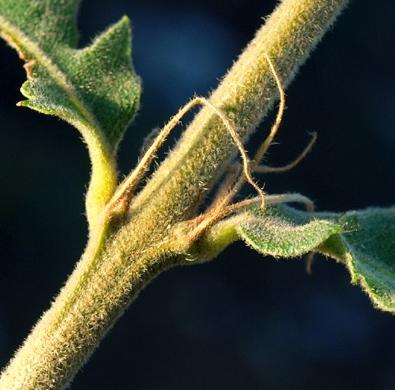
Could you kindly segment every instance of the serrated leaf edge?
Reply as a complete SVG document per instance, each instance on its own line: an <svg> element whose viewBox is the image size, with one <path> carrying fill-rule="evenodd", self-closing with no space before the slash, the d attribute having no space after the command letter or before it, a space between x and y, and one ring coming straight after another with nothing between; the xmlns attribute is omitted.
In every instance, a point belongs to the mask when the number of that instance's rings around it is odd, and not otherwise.
<svg viewBox="0 0 395 390"><path fill-rule="evenodd" d="M87 123L83 123L77 120L73 121L64 116L62 118L76 127L82 132L85 138L87 130L89 132L88 143L90 137L96 138L91 128L101 135L99 142L105 145L107 144L103 132L94 115L88 107L86 107L78 93L69 81L66 75L61 70L35 42L0 14L0 33L5 40L19 53L20 58L29 64L29 61L38 59L51 76L65 92ZM28 79L32 78L31 66L26 69ZM23 50L24 46L28 52L33 54L35 58L29 58L29 54ZM24 106L29 105L22 101L17 105Z"/></svg>

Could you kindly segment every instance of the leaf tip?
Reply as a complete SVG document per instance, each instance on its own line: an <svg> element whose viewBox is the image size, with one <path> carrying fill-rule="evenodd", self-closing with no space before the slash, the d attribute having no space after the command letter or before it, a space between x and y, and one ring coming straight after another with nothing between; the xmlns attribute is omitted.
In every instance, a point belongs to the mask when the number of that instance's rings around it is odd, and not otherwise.
<svg viewBox="0 0 395 390"><path fill-rule="evenodd" d="M20 101L16 103L16 106L19 107L27 107L27 102L25 99L24 101Z"/></svg>

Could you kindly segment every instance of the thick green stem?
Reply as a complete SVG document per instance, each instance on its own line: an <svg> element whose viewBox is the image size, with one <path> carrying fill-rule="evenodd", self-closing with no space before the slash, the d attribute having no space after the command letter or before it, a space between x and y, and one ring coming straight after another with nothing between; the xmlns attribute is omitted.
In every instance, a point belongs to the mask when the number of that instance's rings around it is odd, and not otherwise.
<svg viewBox="0 0 395 390"><path fill-rule="evenodd" d="M130 303L150 280L160 271L171 266L171 259L166 264L162 263L157 267L160 257L156 249L152 251L134 246L131 254L124 251L124 246L118 240L126 241L122 235L113 237L106 245L97 251L93 248L89 248L65 286L50 309L42 317L1 377L0 386L1 390L37 390L62 389L66 387L93 352L102 338Z"/></svg>
<svg viewBox="0 0 395 390"><path fill-rule="evenodd" d="M0 389L5 390L36 390L61 389L66 387L131 301L152 278L162 271L176 264L183 264L186 260L178 253L183 253L183 245L188 246L179 231L173 227L190 216L235 151L232 141L220 122L209 110L203 109L188 128L176 149L162 165L141 193L132 204L129 217L99 237L92 237L85 254L53 305L43 316L4 372L0 380ZM284 83L288 84L294 76L296 71L346 4L347 0L284 0L261 29L211 97L211 102L226 112L234 121L241 136L245 138L260 122L277 97L277 90L264 55L269 55Z"/></svg>
<svg viewBox="0 0 395 390"><path fill-rule="evenodd" d="M291 82L299 68L348 2L347 0L284 0L261 28L210 98L211 103L225 111L234 122L241 137L245 139L254 131L278 97L278 90L265 56L266 53L271 59L282 82L286 86ZM169 217L167 210L171 210L171 218L181 219L193 209L210 187L215 179L222 171L236 150L232 140L222 123L210 109L204 107L189 126L175 149L161 166L134 203L132 211L145 207L157 210Z"/></svg>

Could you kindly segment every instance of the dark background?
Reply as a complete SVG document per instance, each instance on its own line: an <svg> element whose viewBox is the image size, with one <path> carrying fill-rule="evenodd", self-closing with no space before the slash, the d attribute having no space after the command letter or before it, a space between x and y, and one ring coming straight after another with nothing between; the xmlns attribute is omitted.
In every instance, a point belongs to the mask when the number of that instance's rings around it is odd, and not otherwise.
<svg viewBox="0 0 395 390"><path fill-rule="evenodd" d="M119 322L75 381L72 389L136 389L140 390L215 389L266 389L270 390L329 389L365 389L386 390L395 388L395 318L389 314L376 311L358 287L350 286L350 276L341 265L318 257L312 277L306 274L303 261L278 261L260 256L240 243L225 251L218 260L206 265L175 269L162 275L146 289ZM395 148L395 52L393 26L395 4L393 0L355 0L314 53L288 91L288 108L277 146L272 148L269 162L276 165L290 161L308 141L307 131L319 131L319 141L305 162L289 174L264 178L268 192L298 191L314 199L319 209L340 211L371 206L391 206L395 198L394 156ZM69 274L84 247L87 229L83 213L83 196L89 176L89 163L85 149L75 130L60 121L14 106L21 96L18 90L25 77L21 62L13 51L1 42L0 51L0 116L1 121L0 164L1 201L0 206L0 364L4 365ZM159 126L194 94L207 95L260 25L261 17L271 12L276 1L169 1L121 1L101 2L86 0L82 6L80 22L83 44L126 12L134 24L134 64L144 83L142 107L120 150L121 168L125 174L134 164L143 138L151 128ZM265 121L260 133L270 125Z"/></svg>

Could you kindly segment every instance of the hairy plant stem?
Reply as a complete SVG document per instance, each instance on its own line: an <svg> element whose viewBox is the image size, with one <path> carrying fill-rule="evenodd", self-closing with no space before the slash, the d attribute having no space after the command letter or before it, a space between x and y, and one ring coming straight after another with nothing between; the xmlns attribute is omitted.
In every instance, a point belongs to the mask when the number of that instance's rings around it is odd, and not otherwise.
<svg viewBox="0 0 395 390"><path fill-rule="evenodd" d="M0 382L1 390L34 390L61 389L67 386L98 345L102 338L146 284L162 271L176 264L186 264L186 254L192 250L184 231L179 229L177 224L191 217L208 191L219 176L235 151L232 141L222 124L210 110L202 109L188 128L176 148L153 176L146 186L132 203L128 215L117 221L110 221L103 215L102 231L92 235L86 251L73 273L50 309L45 313L3 373ZM284 84L289 84L300 66L346 4L347 0L284 0L266 22L210 98L211 103L220 108L235 122L240 135L244 140L254 130L277 98L277 89L265 57L265 53L271 58Z"/></svg>

